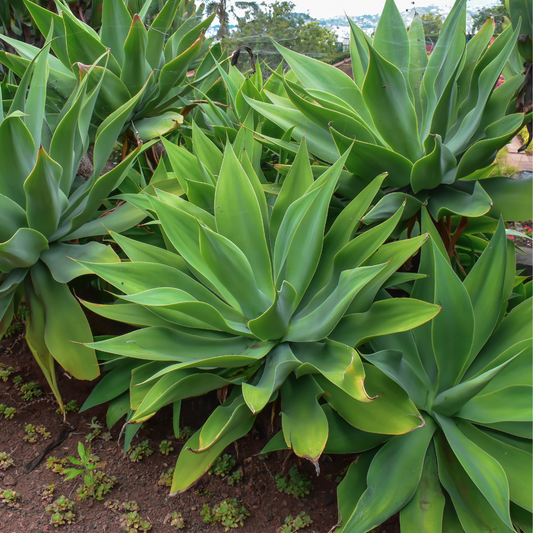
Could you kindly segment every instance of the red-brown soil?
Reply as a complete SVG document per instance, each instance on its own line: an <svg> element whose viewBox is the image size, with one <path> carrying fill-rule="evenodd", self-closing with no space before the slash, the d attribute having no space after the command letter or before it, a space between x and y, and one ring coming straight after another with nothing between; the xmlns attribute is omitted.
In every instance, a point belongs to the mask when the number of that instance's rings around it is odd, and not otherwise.
<svg viewBox="0 0 533 533"><path fill-rule="evenodd" d="M291 455L287 460L284 452L273 453L264 461L256 456L270 439L260 424L254 427L250 433L225 451L235 458L244 475L240 484L232 487L216 476L205 475L194 488L175 497L169 497L169 488L158 484L161 475L174 465L184 441L173 439L170 411L163 410L140 431L132 444L148 438L155 453L134 464L128 457L123 457L122 443L117 442L120 423L113 428L111 441L95 440L90 450L107 463L104 472L117 477L117 483L105 499L117 499L123 502L134 500L140 505L139 514L153 525L150 533L167 533L179 531L164 521L167 514L176 511L180 512L185 520L185 532L223 532L224 527L204 522L200 512L204 504L211 506L228 497L239 498L252 515L236 530L245 533L275 533L288 514L295 516L302 511L308 512L313 521L305 532L326 533L337 523L336 482L327 479L335 478L355 456L326 456L321 459L322 472L317 479L312 465ZM56 413L57 405L22 335L6 338L0 345L0 362L16 370L6 382L0 381L0 404L16 407L18 412L12 420L5 420L0 414L0 452L10 453L16 465L0 472L0 490L13 489L22 495L20 509L11 509L0 502L0 533L41 532L54 531L45 508L47 504L38 493L44 485L55 483L54 500L63 494L74 501L81 478L63 482L61 476L46 468L46 458L28 475L22 469L48 445L50 439L31 444L23 440L26 424L38 424L46 427L54 440L64 428L62 417ZM106 508L103 501L75 501L76 524L59 526L58 531L80 532L93 531L112 533L124 531L119 523L121 513ZM106 406L101 406L82 413L68 413L67 422L75 428L68 438L48 454L60 458L77 455L78 441L85 443L85 436L90 430L87 425L93 417L105 424ZM298 500L277 490L274 477L284 466L286 471L293 465L312 476L313 489L307 497ZM68 379L64 372L58 371L59 387L66 402L75 399L82 405L95 384ZM182 408L182 425L198 428L212 409L207 409L205 403L210 400L195 399L185 402ZM11 378L19 374L25 382L38 381L44 393L40 399L27 403L21 400ZM168 457L159 454L159 444L163 439L172 440L174 450ZM400 532L396 518L374 530L383 533ZM198 491L208 491L209 497L199 495Z"/></svg>

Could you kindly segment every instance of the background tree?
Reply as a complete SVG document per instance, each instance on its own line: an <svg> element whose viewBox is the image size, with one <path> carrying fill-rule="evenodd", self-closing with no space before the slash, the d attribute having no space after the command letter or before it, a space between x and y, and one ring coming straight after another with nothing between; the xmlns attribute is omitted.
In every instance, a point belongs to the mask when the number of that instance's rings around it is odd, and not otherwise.
<svg viewBox="0 0 533 533"><path fill-rule="evenodd" d="M431 38L436 37L440 34L444 20L441 14L427 13L429 14L423 14L420 18L422 22L424 28L424 32L426 36Z"/></svg>
<svg viewBox="0 0 533 533"><path fill-rule="evenodd" d="M289 1L278 1L268 5L264 2L256 7L248 7L242 16L237 16L237 27L224 39L223 44L229 51L236 49L240 45L247 45L251 47L259 60L264 62L272 68L277 67L282 60L270 38L290 49L314 57L322 57L336 51L337 35L332 31L322 26L308 15L294 12L295 4Z"/></svg>
<svg viewBox="0 0 533 533"><path fill-rule="evenodd" d="M475 33L481 28L488 18L494 18L495 24L495 35L500 34L502 31L503 16L509 17L509 14L506 8L503 0L499 0L498 6L490 7L481 7L476 14L472 16L473 22L473 33Z"/></svg>
<svg viewBox="0 0 533 533"><path fill-rule="evenodd" d="M217 33L217 39L221 40L228 34L228 22L230 13L234 13L234 7L228 7L228 1L224 0L216 1L212 0L206 4L206 13L208 16L216 11L219 22L219 29ZM247 9L253 12L258 10L259 8L256 2L251 2L237 1L234 6L239 9Z"/></svg>

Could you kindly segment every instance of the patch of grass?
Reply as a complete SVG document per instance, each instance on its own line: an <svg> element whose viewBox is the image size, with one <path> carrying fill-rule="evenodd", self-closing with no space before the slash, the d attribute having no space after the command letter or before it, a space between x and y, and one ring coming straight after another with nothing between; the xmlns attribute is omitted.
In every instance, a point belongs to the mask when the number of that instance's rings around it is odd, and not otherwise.
<svg viewBox="0 0 533 533"><path fill-rule="evenodd" d="M307 474L299 471L294 465L287 474L278 473L275 477L277 487L280 492L292 495L297 499L309 494L312 488L312 482Z"/></svg>
<svg viewBox="0 0 533 533"><path fill-rule="evenodd" d="M226 532L231 528L236 528L244 525L244 521L250 514L246 507L239 502L236 498L227 498L211 508L205 503L202 510L200 513L203 517L204 521L209 522L213 524L219 522L225 529Z"/></svg>

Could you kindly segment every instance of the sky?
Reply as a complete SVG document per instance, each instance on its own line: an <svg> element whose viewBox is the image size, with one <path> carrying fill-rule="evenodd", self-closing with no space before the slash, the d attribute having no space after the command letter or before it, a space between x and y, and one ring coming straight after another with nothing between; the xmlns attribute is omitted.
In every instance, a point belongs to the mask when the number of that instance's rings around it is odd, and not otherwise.
<svg viewBox="0 0 533 533"><path fill-rule="evenodd" d="M367 14L380 14L386 1L384 0L290 0L296 5L295 11L304 13L308 12L311 17L318 19L341 16L345 13L350 16L357 16ZM422 7L432 5L442 7L453 4L453 0L414 0L395 0L399 10L403 11L414 6ZM474 8L494 3L494 0L468 0L468 7Z"/></svg>

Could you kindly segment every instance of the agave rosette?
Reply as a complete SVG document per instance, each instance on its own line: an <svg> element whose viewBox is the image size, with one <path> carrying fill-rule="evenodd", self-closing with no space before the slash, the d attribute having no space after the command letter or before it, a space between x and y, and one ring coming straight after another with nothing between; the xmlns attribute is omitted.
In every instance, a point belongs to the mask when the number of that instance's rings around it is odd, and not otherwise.
<svg viewBox="0 0 533 533"><path fill-rule="evenodd" d="M123 0L106 0L102 5L102 23L98 33L87 24L75 17L65 2L57 1L58 15L27 0L25 4L40 31L46 35L52 30L54 38L50 43L55 56L50 58L51 77L54 81L50 88L54 101L64 102L75 86L80 73L99 60L98 66L89 70L89 88L101 85L94 107L93 123L101 122L127 102L143 88L142 96L130 113L129 119L133 122L132 132L143 141L168 133L181 125L183 118L179 111L183 106L182 97L193 88L187 81L187 74L209 47L210 41L203 38L215 15L202 20L203 5L196 10L194 3L188 0L168 0L147 30L144 22L151 2L145 2L140 12L132 15ZM0 61L19 76L40 50L35 47L1 35L0 37L17 51L18 55L0 52ZM166 35L175 23L179 27L170 35Z"/></svg>
<svg viewBox="0 0 533 533"><path fill-rule="evenodd" d="M360 449L368 449L394 435L410 432L422 424L416 409L401 388L376 367L363 363L354 347L374 336L411 329L433 318L440 307L404 297L373 306L374 297L383 287L419 276L395 271L420 248L427 236L384 244L401 217L402 207L391 219L367 232L357 233L362 215L367 211L385 176L378 176L331 224L327 224L328 210L347 153L319 178L314 181L304 141L290 173L286 177L272 209L268 206L263 189L242 146L235 151L228 143L217 172L210 212L194 202L155 188L155 196L129 198L153 213L166 240L168 251L113 234L129 260L114 264L81 264L121 291L115 305L84 303L88 308L104 316L142 327L125 335L89 344L112 361L113 368L92 392L83 409L111 399L108 417L112 424L129 410L127 428L135 428L165 405L173 404L178 418L180 400L217 389L232 390L228 398L186 444L178 460L171 492L184 491L202 475L227 445L249 432L256 415L280 394L283 432L287 445L316 465L325 448L339 446L343 424L358 434L365 434ZM185 149L166 143L167 153L175 171L195 176L196 167L183 168ZM337 332L346 328L357 331L359 336L351 345L336 340Z"/></svg>
<svg viewBox="0 0 533 533"><path fill-rule="evenodd" d="M345 165L356 181L366 183L381 172L389 172L384 184L390 190L367 216L367 222L386 220L405 200L404 222L414 216L425 203L436 222L446 216L480 217L487 214L498 219L501 213L506 220L530 218L531 209L531 180L513 180L490 176L496 155L530 119L530 115L510 111L524 78L522 73L515 75L496 89L495 84L516 46L521 24L509 24L489 47L494 28L492 19L466 44L466 0L458 0L447 17L435 47L428 58L421 19L416 16L408 30L393 0L388 0L372 40L351 21L351 51L353 79L331 66L276 45L291 69L285 76L275 75L280 83L262 91L260 97L248 94L243 97L250 106L297 141L305 135L311 153L324 162L331 163L353 144ZM265 139L291 151L292 145L284 139Z"/></svg>
<svg viewBox="0 0 533 533"><path fill-rule="evenodd" d="M515 254L513 245L505 236L504 226L501 222L488 247L463 282L454 272L438 235L422 247L421 269L431 275L415 282L412 296L428 302L438 302L443 308L434 320L409 333L400 333L372 339L370 345L377 353L365 354L365 358L403 387L422 414L427 425L415 432L392 438L380 448L364 453L350 468L338 490L341 521L340 532L364 533L400 511L401 531L437 533L445 531L531 531L532 515L532 334L531 330L532 314L531 296L522 298L513 307L515 276ZM432 224L424 210L425 221L429 230ZM349 343L348 335L338 340Z"/></svg>
<svg viewBox="0 0 533 533"><path fill-rule="evenodd" d="M0 160L10 162L0 167L0 203L3 223L0 228L0 337L4 335L20 302L24 300L29 309L26 332L28 344L61 406L62 402L55 378L54 360L77 379L93 379L100 374L94 350L80 343L92 341L92 334L83 311L66 284L75 278L89 272L73 259L100 261L119 261L111 248L95 241L80 245L68 241L107 233L108 228L123 231L135 225L145 217L144 212L130 205L116 209L106 217L104 226L99 218L106 210L100 211L102 203L126 176L137 156L144 148L140 146L110 172L100 175L114 147L116 137L141 96L141 91L104 121L96 132L94 151L94 172L87 181L76 175L81 159L88 149L90 117L100 90L100 84L89 91L87 75L81 80L58 117L45 114L46 88L49 78L50 44L48 40L42 51L30 63L22 78L6 115L0 111ZM0 96L0 110L4 107Z"/></svg>

